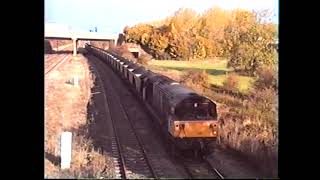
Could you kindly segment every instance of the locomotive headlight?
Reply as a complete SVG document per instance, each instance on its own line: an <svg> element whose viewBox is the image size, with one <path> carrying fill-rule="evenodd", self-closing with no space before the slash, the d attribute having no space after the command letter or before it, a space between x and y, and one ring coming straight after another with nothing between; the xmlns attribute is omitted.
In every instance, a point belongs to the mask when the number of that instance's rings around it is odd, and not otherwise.
<svg viewBox="0 0 320 180"><path fill-rule="evenodd" d="M216 128L216 124L210 124L209 128L212 129Z"/></svg>

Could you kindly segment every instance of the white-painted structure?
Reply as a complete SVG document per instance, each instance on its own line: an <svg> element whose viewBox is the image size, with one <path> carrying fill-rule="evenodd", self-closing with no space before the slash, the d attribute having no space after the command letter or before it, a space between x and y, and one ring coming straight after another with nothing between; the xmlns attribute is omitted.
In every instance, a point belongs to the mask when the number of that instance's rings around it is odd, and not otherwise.
<svg viewBox="0 0 320 180"><path fill-rule="evenodd" d="M70 168L71 163L72 151L72 133L70 132L63 132L61 135L61 155L60 153L61 161L61 169L65 169Z"/></svg>

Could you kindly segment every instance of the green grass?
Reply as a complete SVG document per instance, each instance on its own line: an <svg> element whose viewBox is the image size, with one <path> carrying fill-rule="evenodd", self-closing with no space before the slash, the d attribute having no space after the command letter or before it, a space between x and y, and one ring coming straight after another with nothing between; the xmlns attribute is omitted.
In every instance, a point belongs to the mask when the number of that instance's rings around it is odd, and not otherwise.
<svg viewBox="0 0 320 180"><path fill-rule="evenodd" d="M215 85L222 86L224 80L225 80L228 73L232 72L232 69L227 68L227 61L225 60L202 60L186 61L164 60L152 60L151 62L150 60L148 67L151 69L157 70L174 71L178 71L181 75L184 71L189 70L205 70L209 75L209 83ZM239 90L243 92L244 92L250 88L252 83L254 81L252 77L243 76L239 75Z"/></svg>

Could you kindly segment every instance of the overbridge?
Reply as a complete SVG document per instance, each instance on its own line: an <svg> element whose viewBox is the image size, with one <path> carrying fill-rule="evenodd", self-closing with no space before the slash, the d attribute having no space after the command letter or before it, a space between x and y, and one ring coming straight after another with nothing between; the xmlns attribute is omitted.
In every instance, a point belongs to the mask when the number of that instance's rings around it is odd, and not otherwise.
<svg viewBox="0 0 320 180"><path fill-rule="evenodd" d="M82 32L64 31L55 31L45 30L45 38L48 39L69 39L73 40L73 55L76 56L77 52L77 41L80 40L85 40L100 41L104 40L113 41L113 42L116 46L118 36L104 33L90 32Z"/></svg>

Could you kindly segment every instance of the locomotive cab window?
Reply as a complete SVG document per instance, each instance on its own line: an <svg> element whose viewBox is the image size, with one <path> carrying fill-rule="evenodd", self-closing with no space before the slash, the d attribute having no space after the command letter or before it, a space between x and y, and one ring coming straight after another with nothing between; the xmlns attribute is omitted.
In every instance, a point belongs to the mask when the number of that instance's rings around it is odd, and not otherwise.
<svg viewBox="0 0 320 180"><path fill-rule="evenodd" d="M178 119L184 120L188 120L207 119L213 119L216 117L216 113L215 108L212 104L213 103L193 102L186 102L181 104L175 108L175 115L176 115Z"/></svg>

